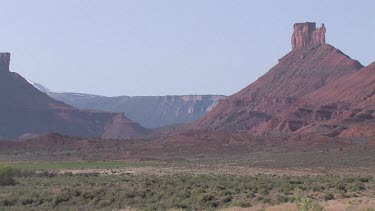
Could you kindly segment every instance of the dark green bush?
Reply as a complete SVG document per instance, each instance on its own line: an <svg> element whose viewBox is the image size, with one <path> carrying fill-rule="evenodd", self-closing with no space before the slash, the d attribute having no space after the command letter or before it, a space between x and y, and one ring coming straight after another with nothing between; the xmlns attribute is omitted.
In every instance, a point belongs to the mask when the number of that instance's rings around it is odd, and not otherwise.
<svg viewBox="0 0 375 211"><path fill-rule="evenodd" d="M223 201L224 203L228 203L232 201L232 197L230 196L228 196L224 198Z"/></svg>
<svg viewBox="0 0 375 211"><path fill-rule="evenodd" d="M360 181L355 181L357 182L352 183L350 187L350 190L353 191L362 191L366 189L364 184Z"/></svg>
<svg viewBox="0 0 375 211"><path fill-rule="evenodd" d="M237 202L232 205L237 206L244 208L250 207L251 205L251 203L247 201L241 201Z"/></svg>
<svg viewBox="0 0 375 211"><path fill-rule="evenodd" d="M267 204L271 204L272 200L271 198L263 198L262 201L262 203Z"/></svg>
<svg viewBox="0 0 375 211"><path fill-rule="evenodd" d="M280 205L282 203L286 203L292 200L287 196L278 196L277 201Z"/></svg>
<svg viewBox="0 0 375 211"><path fill-rule="evenodd" d="M347 192L346 187L344 184L340 183L336 184L336 189L340 191L342 193L343 193Z"/></svg>
<svg viewBox="0 0 375 211"><path fill-rule="evenodd" d="M334 195L331 193L326 193L324 196L324 200L326 201L334 199Z"/></svg>
<svg viewBox="0 0 375 211"><path fill-rule="evenodd" d="M3 200L0 204L0 205L5 207L9 206L13 206L16 205L17 201L16 199L7 199Z"/></svg>
<svg viewBox="0 0 375 211"><path fill-rule="evenodd" d="M198 201L200 201L205 202L214 200L215 197L213 195L209 194L204 194L200 196L199 195Z"/></svg>

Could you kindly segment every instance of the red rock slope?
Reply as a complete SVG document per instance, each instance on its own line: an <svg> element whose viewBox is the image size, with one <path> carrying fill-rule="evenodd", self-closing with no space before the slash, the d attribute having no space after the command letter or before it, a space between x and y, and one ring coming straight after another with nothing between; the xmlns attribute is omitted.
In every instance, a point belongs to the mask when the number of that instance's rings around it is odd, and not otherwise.
<svg viewBox="0 0 375 211"><path fill-rule="evenodd" d="M98 111L80 110L53 99L44 93L36 89L18 74L9 71L10 53L0 53L0 137L7 138L16 138L25 134L36 134L48 132L53 132L76 136L87 136L109 138L123 138L133 136L138 136L149 132L148 129L143 128L136 123L128 119L121 113L102 112Z"/></svg>
<svg viewBox="0 0 375 211"><path fill-rule="evenodd" d="M348 77L363 67L358 61L353 60L331 45L325 44L325 28L315 29L315 24L308 23L304 23L294 27L293 40L299 40L293 44L293 50L278 61L280 62L268 72L253 83L239 92L223 100L210 112L192 125L193 128L207 130L221 130L233 132L240 131L247 131L261 133L277 130L288 131L296 131L309 123L297 115L305 115L302 111L301 114L295 113L302 100L308 100L315 101L311 98L305 98L310 94L318 91L340 79ZM311 28L302 32L298 31L310 27ZM319 35L317 39L317 32Z"/></svg>
<svg viewBox="0 0 375 211"><path fill-rule="evenodd" d="M316 117L308 119L305 127L300 129L300 131L317 132L321 132L323 131L330 135L349 136L359 136L363 137L375 136L375 123L374 119L375 111L375 62L368 66L354 73L341 78L312 93L301 100L299 107L304 109L308 109L317 114L320 112L321 116L325 116L318 124L314 124L314 119L316 122Z"/></svg>

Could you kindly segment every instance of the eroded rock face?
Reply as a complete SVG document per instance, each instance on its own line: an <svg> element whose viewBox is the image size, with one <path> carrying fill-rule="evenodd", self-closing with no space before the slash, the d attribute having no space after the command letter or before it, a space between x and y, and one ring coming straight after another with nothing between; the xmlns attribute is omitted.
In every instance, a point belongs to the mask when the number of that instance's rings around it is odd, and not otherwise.
<svg viewBox="0 0 375 211"><path fill-rule="evenodd" d="M292 36L291 43L292 41L292 49L296 49L302 47L310 45L319 44L324 44L326 43L325 38L326 29L323 23L321 28L316 28L316 23L312 22L307 22L305 23L297 23L293 25L294 30Z"/></svg>

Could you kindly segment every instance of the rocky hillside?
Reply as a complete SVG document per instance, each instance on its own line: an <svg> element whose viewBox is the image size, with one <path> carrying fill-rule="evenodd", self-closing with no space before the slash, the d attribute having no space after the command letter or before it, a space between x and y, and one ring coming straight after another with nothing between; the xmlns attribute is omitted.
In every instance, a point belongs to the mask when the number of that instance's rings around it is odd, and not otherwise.
<svg viewBox="0 0 375 211"><path fill-rule="evenodd" d="M361 137L366 137L375 136L375 123L374 119L375 111L375 63L373 63L368 66L354 73L341 78L329 84L318 91L314 92L302 99L298 106L300 110L301 108L315 115L308 118L301 119L306 126L300 129L301 131L325 133L332 136L350 137L354 136ZM319 118L325 120L320 124L312 124L313 120ZM294 111L292 114L294 116L299 112Z"/></svg>
<svg viewBox="0 0 375 211"><path fill-rule="evenodd" d="M192 124L192 128L218 131L222 130L231 132L244 131L262 134L274 131L299 132L316 132L332 136L337 136L347 134L358 135L362 130L357 128L369 127L373 123L375 104L373 100L375 85L375 77L373 64L365 68L357 61L352 59L334 47L325 43L325 35L326 29L324 25L317 29L315 23L295 23L292 39L292 51L279 60L278 64L252 84L235 94L223 100L210 112L204 117Z"/></svg>
<svg viewBox="0 0 375 211"><path fill-rule="evenodd" d="M198 119L214 108L220 99L224 99L224 96L216 95L196 95L174 96L136 96L132 97L128 96L110 97L77 93L63 93L45 92L54 99L61 101L78 108L85 109L91 109L118 112L124 112L127 117L147 128L158 128L170 125L190 123Z"/></svg>
<svg viewBox="0 0 375 211"><path fill-rule="evenodd" d="M142 135L151 131L142 127L124 116L123 113L104 112L85 110L80 110L50 97L34 87L22 77L16 73L9 71L10 57L10 53L0 53L0 126L0 137L5 138L19 138L17 137L33 134L38 134L48 132L55 132L68 135L77 136L83 136L109 138L124 138Z"/></svg>

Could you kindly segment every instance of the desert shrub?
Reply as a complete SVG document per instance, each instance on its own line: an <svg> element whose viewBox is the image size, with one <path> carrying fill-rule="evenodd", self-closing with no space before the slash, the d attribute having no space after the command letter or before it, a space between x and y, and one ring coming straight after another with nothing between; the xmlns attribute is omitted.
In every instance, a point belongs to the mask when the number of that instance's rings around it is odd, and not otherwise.
<svg viewBox="0 0 375 211"><path fill-rule="evenodd" d="M317 185L315 185L310 189L315 192L319 192L321 190L321 186Z"/></svg>
<svg viewBox="0 0 375 211"><path fill-rule="evenodd" d="M232 197L230 196L226 196L223 200L224 203L228 203L232 201Z"/></svg>
<svg viewBox="0 0 375 211"><path fill-rule="evenodd" d="M112 202L111 200L101 200L97 203L97 207L100 208L104 208L109 206L113 203Z"/></svg>
<svg viewBox="0 0 375 211"><path fill-rule="evenodd" d="M347 192L346 187L345 185L341 183L337 183L336 185L336 189L343 193Z"/></svg>
<svg viewBox="0 0 375 211"><path fill-rule="evenodd" d="M267 204L271 204L272 203L272 199L270 198L264 198L260 201L262 201L262 203Z"/></svg>
<svg viewBox="0 0 375 211"><path fill-rule="evenodd" d="M259 191L259 195L260 193L263 197L264 196L268 195L269 191L266 189L262 189Z"/></svg>
<svg viewBox="0 0 375 211"><path fill-rule="evenodd" d="M250 191L247 195L247 198L254 198L256 196L255 193L251 192Z"/></svg>
<svg viewBox="0 0 375 211"><path fill-rule="evenodd" d="M231 196L232 194L233 193L229 190L226 190L222 192L222 195L225 196Z"/></svg>
<svg viewBox="0 0 375 211"><path fill-rule="evenodd" d="M244 208L250 207L251 206L250 202L246 201L240 201L233 203L234 206L238 206Z"/></svg>
<svg viewBox="0 0 375 211"><path fill-rule="evenodd" d="M298 211L323 211L323 207L317 202L310 198L301 195L301 190L297 189L295 196L294 202L296 206Z"/></svg>
<svg viewBox="0 0 375 211"><path fill-rule="evenodd" d="M3 163L0 163L0 186L13 185L15 185L15 181L13 177L14 177L14 172L12 168L8 165Z"/></svg>
<svg viewBox="0 0 375 211"><path fill-rule="evenodd" d="M292 200L287 196L279 196L277 197L277 201L280 205L282 203L286 203Z"/></svg>
<svg viewBox="0 0 375 211"><path fill-rule="evenodd" d="M285 194L286 195L291 195L291 191L294 189L293 185L289 184L289 182L282 182L279 187L278 190L279 188L279 192L281 192Z"/></svg>
<svg viewBox="0 0 375 211"><path fill-rule="evenodd" d="M9 206L13 206L16 205L17 201L17 199L4 199L4 200L0 202L0 205L5 207Z"/></svg>
<svg viewBox="0 0 375 211"><path fill-rule="evenodd" d="M217 201L212 201L209 203L209 207L215 208L219 207L220 203Z"/></svg>
<svg viewBox="0 0 375 211"><path fill-rule="evenodd" d="M221 191L226 189L227 188L223 185L219 185L215 188L219 191Z"/></svg>
<svg viewBox="0 0 375 211"><path fill-rule="evenodd" d="M27 205L35 203L33 202L35 201L31 198L23 198L19 199L19 200L22 205Z"/></svg>
<svg viewBox="0 0 375 211"><path fill-rule="evenodd" d="M371 176L366 176L368 177L361 177L358 179L362 182L366 183L373 179Z"/></svg>
<svg viewBox="0 0 375 211"><path fill-rule="evenodd" d="M324 196L324 200L326 201L334 199L334 195L331 193L326 193Z"/></svg>
<svg viewBox="0 0 375 211"><path fill-rule="evenodd" d="M69 194L65 193L59 195L54 199L53 204L54 202L54 206L57 206L61 203L69 201L71 197Z"/></svg>
<svg viewBox="0 0 375 211"><path fill-rule="evenodd" d="M365 190L365 186L361 181L357 181L353 183L352 183L349 188L351 191L361 191Z"/></svg>
<svg viewBox="0 0 375 211"><path fill-rule="evenodd" d="M213 195L209 194L204 194L198 197L198 201L205 202L214 200L215 197Z"/></svg>

